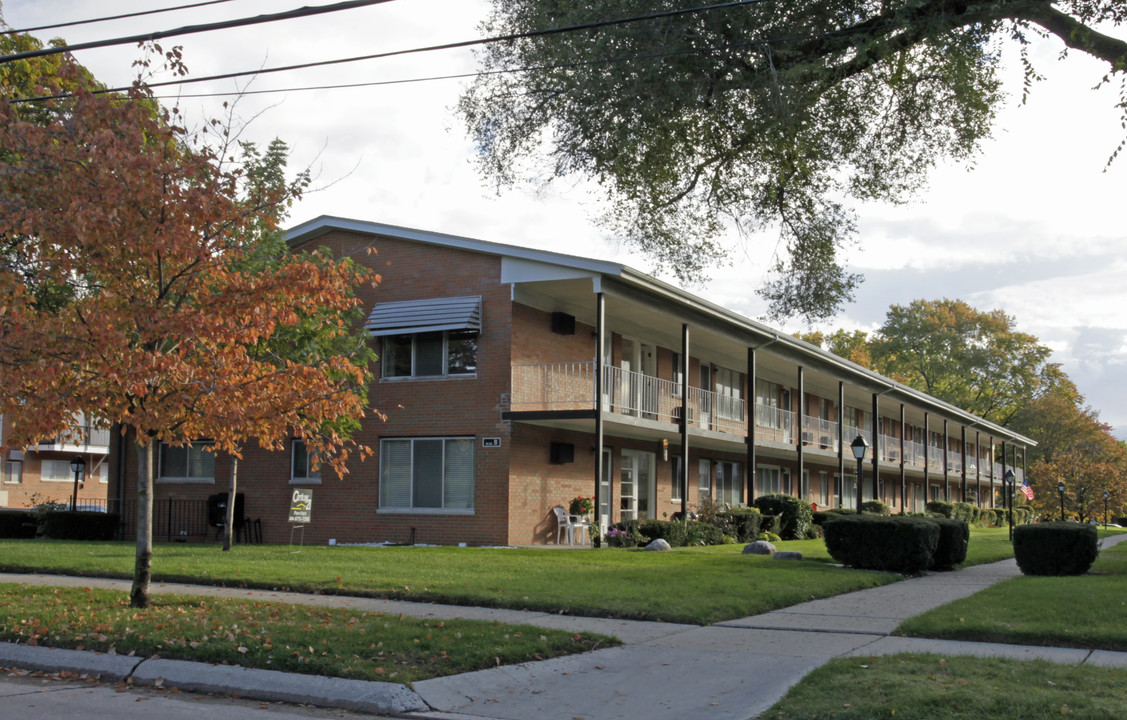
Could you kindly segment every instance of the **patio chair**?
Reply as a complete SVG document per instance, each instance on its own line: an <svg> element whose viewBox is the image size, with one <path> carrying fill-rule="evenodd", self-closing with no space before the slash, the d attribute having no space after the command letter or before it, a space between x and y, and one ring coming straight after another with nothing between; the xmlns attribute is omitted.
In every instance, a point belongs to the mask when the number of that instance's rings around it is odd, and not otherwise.
<svg viewBox="0 0 1127 720"><path fill-rule="evenodd" d="M561 544L561 537L566 528L568 544L571 545L575 544L575 534L578 530L582 535L582 544L586 544L587 521L581 516L570 514L561 506L557 506L552 508L557 520L557 544Z"/></svg>

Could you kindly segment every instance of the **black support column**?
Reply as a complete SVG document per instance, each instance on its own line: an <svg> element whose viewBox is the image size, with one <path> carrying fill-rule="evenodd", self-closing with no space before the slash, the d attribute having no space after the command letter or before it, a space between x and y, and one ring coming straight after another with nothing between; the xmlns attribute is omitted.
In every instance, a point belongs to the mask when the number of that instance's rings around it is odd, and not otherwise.
<svg viewBox="0 0 1127 720"><path fill-rule="evenodd" d="M596 350L594 388L595 396L595 439L594 478L595 483L594 494L596 525L601 524L601 504L605 501L607 508L607 523L611 523L613 510L609 497L603 499L601 495L604 443L603 416L603 391L605 344L605 295L600 291L596 296ZM595 532L601 532L601 527L597 527Z"/></svg>
<svg viewBox="0 0 1127 720"><path fill-rule="evenodd" d="M756 384L756 351L755 347L748 347L747 352L747 375L748 381L747 404L747 434L746 438L747 448L746 470L747 476L746 482L747 488L747 505L752 507L755 497L755 483L757 476L756 437L757 395Z"/></svg>
<svg viewBox="0 0 1127 720"><path fill-rule="evenodd" d="M687 471L689 460L689 406L688 402L689 394L688 390L689 386L689 354L690 348L689 327L688 323L683 323L681 349L682 377L681 400L682 405L681 422L681 451L682 455L681 468L681 509L682 517L687 518Z"/></svg>

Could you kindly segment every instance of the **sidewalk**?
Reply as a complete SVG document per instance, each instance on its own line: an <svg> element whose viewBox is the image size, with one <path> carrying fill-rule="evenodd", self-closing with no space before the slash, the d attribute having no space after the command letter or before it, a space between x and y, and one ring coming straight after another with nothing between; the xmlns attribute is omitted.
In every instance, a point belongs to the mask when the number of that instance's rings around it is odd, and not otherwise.
<svg viewBox="0 0 1127 720"><path fill-rule="evenodd" d="M210 594L404 614L421 617L482 619L617 635L626 645L589 653L423 681L410 688L395 684L343 680L166 660L147 660L0 643L0 665L78 672L114 679L132 676L137 685L162 683L188 691L221 693L436 720L524 720L528 718L609 720L620 718L743 720L762 714L811 670L839 656L869 656L904 652L977 655L1127 668L1127 653L890 637L898 622L1020 574L1013 559L954 572L938 573L706 627L553 615L542 613L168 584L154 585L154 592ZM93 586L127 590L129 582L53 576L0 574L0 581L35 584ZM1123 535L1109 539L1111 545L1127 539Z"/></svg>

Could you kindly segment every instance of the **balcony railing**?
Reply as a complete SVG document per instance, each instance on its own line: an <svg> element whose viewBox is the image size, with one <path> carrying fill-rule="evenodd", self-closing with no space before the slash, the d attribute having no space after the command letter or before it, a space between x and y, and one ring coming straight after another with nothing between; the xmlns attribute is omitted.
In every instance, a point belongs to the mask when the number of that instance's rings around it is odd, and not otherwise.
<svg viewBox="0 0 1127 720"><path fill-rule="evenodd" d="M62 436L55 438L54 442L46 443L41 443L37 446L40 451L61 450L68 450L76 448L95 448L107 453L110 443L110 430L106 428L101 428L89 426L80 426L75 435L68 437Z"/></svg>

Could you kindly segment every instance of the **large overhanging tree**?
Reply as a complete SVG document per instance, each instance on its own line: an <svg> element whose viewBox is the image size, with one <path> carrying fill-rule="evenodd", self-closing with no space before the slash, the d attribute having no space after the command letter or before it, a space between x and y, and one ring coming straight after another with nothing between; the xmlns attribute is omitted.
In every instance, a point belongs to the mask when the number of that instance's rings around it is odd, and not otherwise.
<svg viewBox="0 0 1127 720"><path fill-rule="evenodd" d="M493 0L493 12L483 28L490 36L520 36L488 45L480 57L482 74L464 94L459 108L477 145L484 173L501 185L573 175L594 178L605 190L609 208L603 219L609 229L687 282L727 252L720 239L732 224L749 232L777 226L782 234L773 277L762 290L776 316L830 317L851 297L861 278L844 270L840 252L852 241L857 227L849 202L906 200L922 187L931 168L942 159L970 159L990 134L1000 102L999 55L1005 43L1020 45L1028 81L1037 75L1024 51L1031 42L1051 36L1106 63L1108 79L1126 77L1127 43L1096 28L1119 28L1127 17L1123 0L982 0L758 0L652 19L528 37L529 32L707 5L683 0L621 0L613 4L552 0Z"/></svg>
<svg viewBox="0 0 1127 720"><path fill-rule="evenodd" d="M0 237L9 239L8 253L20 261L0 266L0 409L15 444L28 445L75 433L76 412L104 425L115 424L135 440L138 483L137 555L131 601L137 607L148 605L152 552L153 447L160 442L177 445L207 438L213 451L237 455L250 440L276 450L290 437L301 436L314 453L341 474L354 445L348 437L365 413L372 354L356 321L356 286L374 278L352 262L317 253L291 254L271 231L298 187L277 182L279 145L272 145L265 156L250 148L249 172L226 170L222 158L172 112L163 111L140 81L126 97L94 94L84 87L81 70L68 59L43 84L47 94L68 83L79 88L73 97L52 101L55 112L29 122L8 100L0 104ZM67 289L47 304L35 293L36 283ZM174 51L166 56L174 71L184 71Z"/></svg>

